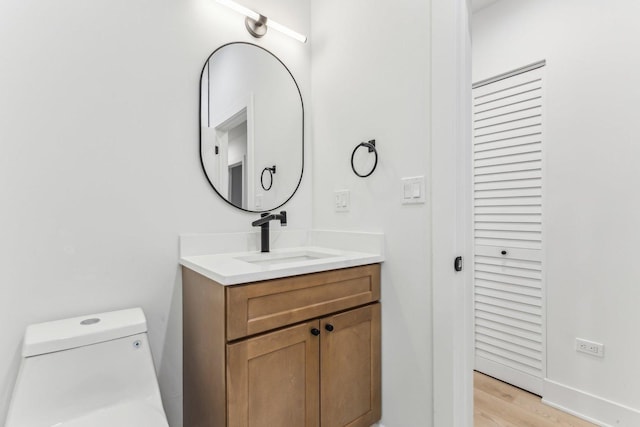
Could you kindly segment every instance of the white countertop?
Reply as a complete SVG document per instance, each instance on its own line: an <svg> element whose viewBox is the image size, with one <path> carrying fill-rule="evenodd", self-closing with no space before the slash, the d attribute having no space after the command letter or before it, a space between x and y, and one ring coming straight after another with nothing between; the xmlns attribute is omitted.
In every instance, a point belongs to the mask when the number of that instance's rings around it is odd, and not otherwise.
<svg viewBox="0 0 640 427"><path fill-rule="evenodd" d="M223 285L232 285L306 274L383 262L385 257L381 254L369 253L313 246L298 247L275 249L268 253L263 253L255 251L204 255L186 256L180 257L180 264Z"/></svg>

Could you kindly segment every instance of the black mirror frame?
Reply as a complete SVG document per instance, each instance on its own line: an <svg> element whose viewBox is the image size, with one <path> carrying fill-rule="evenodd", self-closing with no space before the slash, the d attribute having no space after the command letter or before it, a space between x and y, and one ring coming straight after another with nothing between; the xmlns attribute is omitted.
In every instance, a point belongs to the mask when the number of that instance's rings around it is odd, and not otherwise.
<svg viewBox="0 0 640 427"><path fill-rule="evenodd" d="M290 201L300 187L304 173L305 140L304 136L305 130L305 113L303 100L299 85L288 67L274 54L265 48L255 44L246 42L231 42L223 45L214 50L207 58L202 68L198 93L198 122L199 144L199 153L201 166L206 179L209 184L219 197L234 208L250 213L260 213L269 212L280 208ZM289 74L298 92L300 99L302 114L301 136L302 150L301 168L300 177L296 186L292 193L282 204L267 210L262 210L256 211L243 208L235 205L220 194L211 181L208 176L204 164L204 160L202 156L202 125L201 121L202 111L202 79L204 71L213 55L220 50L228 46L237 44L253 46L263 50L277 60Z"/></svg>

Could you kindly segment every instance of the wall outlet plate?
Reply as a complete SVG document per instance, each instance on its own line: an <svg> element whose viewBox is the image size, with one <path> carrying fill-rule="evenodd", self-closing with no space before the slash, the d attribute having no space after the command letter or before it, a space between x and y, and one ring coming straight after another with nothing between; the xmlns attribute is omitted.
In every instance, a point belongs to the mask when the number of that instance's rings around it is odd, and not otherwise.
<svg viewBox="0 0 640 427"><path fill-rule="evenodd" d="M576 338L576 351L581 352L595 356L603 358L604 356L604 344L594 342L578 338Z"/></svg>
<svg viewBox="0 0 640 427"><path fill-rule="evenodd" d="M350 209L350 190L338 190L334 192L334 202L335 212L348 212Z"/></svg>

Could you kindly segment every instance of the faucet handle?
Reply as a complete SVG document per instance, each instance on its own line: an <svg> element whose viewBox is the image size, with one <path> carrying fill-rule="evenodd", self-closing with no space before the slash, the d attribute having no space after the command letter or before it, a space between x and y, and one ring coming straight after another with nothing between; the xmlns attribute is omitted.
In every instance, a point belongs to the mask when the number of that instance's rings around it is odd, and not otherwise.
<svg viewBox="0 0 640 427"><path fill-rule="evenodd" d="M267 212L263 213L261 213L261 218L252 222L252 226L260 226L262 227L267 226L268 228L268 224L270 220L274 219L273 215Z"/></svg>
<svg viewBox="0 0 640 427"><path fill-rule="evenodd" d="M282 226L286 226L287 224L287 215L286 211L281 211L280 214L280 222Z"/></svg>

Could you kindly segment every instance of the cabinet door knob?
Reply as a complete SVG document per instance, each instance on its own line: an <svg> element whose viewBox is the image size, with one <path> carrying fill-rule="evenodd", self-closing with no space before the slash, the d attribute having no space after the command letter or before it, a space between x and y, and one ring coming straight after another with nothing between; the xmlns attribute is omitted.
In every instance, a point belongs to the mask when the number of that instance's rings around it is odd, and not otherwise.
<svg viewBox="0 0 640 427"><path fill-rule="evenodd" d="M503 255L507 255L507 251L506 250L502 250L501 253Z"/></svg>
<svg viewBox="0 0 640 427"><path fill-rule="evenodd" d="M316 336L320 335L320 330L316 328L312 328L310 332L311 332L312 335Z"/></svg>
<svg viewBox="0 0 640 427"><path fill-rule="evenodd" d="M325 327L326 330L330 332L334 330L334 326L331 324L326 324Z"/></svg>

